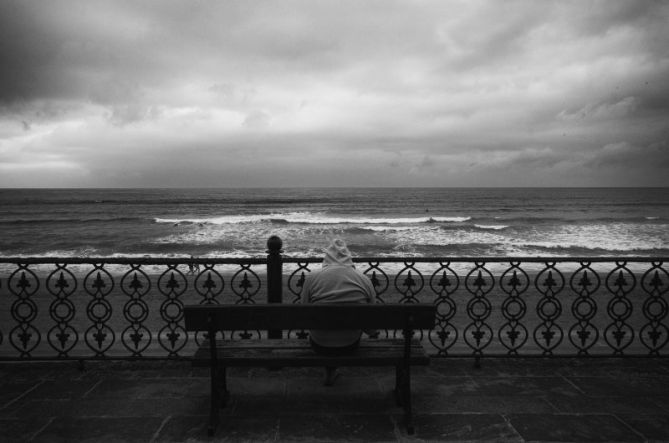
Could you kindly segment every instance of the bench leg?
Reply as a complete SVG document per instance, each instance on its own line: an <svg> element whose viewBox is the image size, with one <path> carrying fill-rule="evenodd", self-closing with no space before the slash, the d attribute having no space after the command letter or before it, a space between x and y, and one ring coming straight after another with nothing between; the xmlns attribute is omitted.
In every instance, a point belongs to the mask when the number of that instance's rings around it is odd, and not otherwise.
<svg viewBox="0 0 669 443"><path fill-rule="evenodd" d="M211 390L210 395L211 399L210 410L210 419L208 429L208 435L213 437L219 422L219 409L226 407L229 397L229 393L227 389L226 371L226 367L211 366Z"/></svg>
<svg viewBox="0 0 669 443"><path fill-rule="evenodd" d="M217 379L216 374L218 372L214 365L211 367L210 384L210 417L207 432L209 436L213 436L216 430L218 424L219 414L219 410L220 398Z"/></svg>
<svg viewBox="0 0 669 443"><path fill-rule="evenodd" d="M413 422L412 412L411 397L410 368L407 367L403 377L403 404L405 415L405 421L408 435L413 435L415 431L414 429Z"/></svg>
<svg viewBox="0 0 669 443"><path fill-rule="evenodd" d="M402 366L398 365L396 367L396 376L394 393L397 406L402 406L403 402L402 393L403 379L402 374L403 370Z"/></svg>
<svg viewBox="0 0 669 443"><path fill-rule="evenodd" d="M218 392L217 392L219 400L219 408L225 408L228 403L230 394L227 388L227 375L226 366L218 369L217 375L218 385Z"/></svg>

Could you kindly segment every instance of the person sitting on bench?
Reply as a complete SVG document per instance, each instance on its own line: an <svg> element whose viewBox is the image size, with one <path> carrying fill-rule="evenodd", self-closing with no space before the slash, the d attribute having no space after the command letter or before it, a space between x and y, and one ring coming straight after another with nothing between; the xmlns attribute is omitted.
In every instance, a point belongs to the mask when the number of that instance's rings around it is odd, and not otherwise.
<svg viewBox="0 0 669 443"><path fill-rule="evenodd" d="M337 238L332 241L325 251L321 270L312 272L306 278L301 293L301 303L375 303L375 290L369 278L360 271L355 269L350 252L342 239ZM362 331L358 330L310 330L310 343L315 352L325 355L340 355L353 352L357 349ZM332 386L338 375L336 367L326 367L325 386ZM371 336L377 335L377 331L364 331Z"/></svg>

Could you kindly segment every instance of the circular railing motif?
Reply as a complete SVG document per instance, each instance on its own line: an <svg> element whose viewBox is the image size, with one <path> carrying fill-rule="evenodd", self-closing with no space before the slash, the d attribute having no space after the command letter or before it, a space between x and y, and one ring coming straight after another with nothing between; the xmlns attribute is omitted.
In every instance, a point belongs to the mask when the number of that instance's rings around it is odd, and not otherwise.
<svg viewBox="0 0 669 443"><path fill-rule="evenodd" d="M518 355L518 350L527 342L529 334L525 326L520 322L525 315L527 310L526 304L521 295L525 293L530 286L530 280L526 272L520 268L520 262L511 262L509 267L501 276L499 282L500 287L507 295L501 307L502 314L507 321L499 330L498 335L499 339L502 344L508 351L509 355Z"/></svg>
<svg viewBox="0 0 669 443"><path fill-rule="evenodd" d="M404 262L404 267L397 274L394 279L394 287L401 296L399 302L402 303L419 303L417 296L422 290L424 286L424 279L422 273L415 268L415 262Z"/></svg>
<svg viewBox="0 0 669 443"><path fill-rule="evenodd" d="M440 266L432 275L430 279L430 287L436 295L435 305L437 309L435 326L429 334L429 340L437 349L438 355L448 356L448 351L457 341L459 336L458 330L451 322L457 311L457 307L455 301L450 297L458 290L460 283L458 275L450 266L450 262L439 262Z"/></svg>
<svg viewBox="0 0 669 443"><path fill-rule="evenodd" d="M50 345L58 354L58 358L67 357L70 350L72 350L77 343L79 337L77 331L69 324L73 319L75 315L75 308L69 297L77 290L77 281L75 276L67 269L67 265L56 264L56 269L49 274L46 280L46 287L48 292L55 298L50 305L49 312L52 319L56 324L47 332L47 339Z"/></svg>
<svg viewBox="0 0 669 443"><path fill-rule="evenodd" d="M632 344L635 334L631 326L625 322L633 314L633 306L628 296L636 287L636 279L634 275L626 266L626 262L616 262L616 267L606 276L605 285L608 290L613 296L607 305L607 312L609 316L613 321L606 328L603 335L606 342L613 350L613 355L622 355L624 350Z"/></svg>
<svg viewBox="0 0 669 443"><path fill-rule="evenodd" d="M535 278L535 287L542 296L538 302L536 310L537 314L542 321L534 330L533 335L535 343L542 349L542 355L547 356L553 355L553 351L560 345L564 337L563 329L555 322L562 314L562 305L557 296L565 287L565 280L563 275L556 267L556 262L545 262L545 268L540 271Z"/></svg>
<svg viewBox="0 0 669 443"><path fill-rule="evenodd" d="M224 292L225 284L225 280L221 274L215 269L213 264L205 264L203 270L197 274L193 286L196 291L202 298L199 302L201 304L219 304L217 297Z"/></svg>
<svg viewBox="0 0 669 443"><path fill-rule="evenodd" d="M105 269L103 264L94 264L94 268L85 276L83 285L85 292L93 298L88 303L86 309L88 319L93 323L85 332L84 337L87 346L94 352L96 357L103 357L106 351L112 347L116 340L116 335L114 331L108 324L109 320L111 319L113 310L112 305L107 298L114 289L114 280L110 273Z"/></svg>
<svg viewBox="0 0 669 443"><path fill-rule="evenodd" d="M9 337L10 344L19 352L21 358L29 358L32 351L38 346L41 341L41 332L31 323L37 318L38 310L37 305L32 299L39 289L40 283L35 273L24 264L19 264L17 269L10 275L7 284L10 293L17 298L11 305L11 312L12 318L16 321L17 326L10 330Z"/></svg>
<svg viewBox="0 0 669 443"><path fill-rule="evenodd" d="M230 281L230 285L234 294L237 298L234 304L255 304L255 295L259 292L261 283L257 274L250 268L251 264L241 264L239 269L232 277ZM260 331L251 331L246 330L242 331L231 331L231 338L236 334L238 338L245 339L256 338L260 339L261 335Z"/></svg>
<svg viewBox="0 0 669 443"><path fill-rule="evenodd" d="M123 310L124 317L131 324L121 332L121 339L124 346L131 352L133 357L137 357L141 356L142 352L147 349L152 340L151 332L144 326L143 322L148 318L149 312L148 306L143 297L147 295L151 288L151 281L146 273L141 269L141 265L132 264L130 270L123 275L120 286L123 293L130 298L125 304Z"/></svg>
<svg viewBox="0 0 669 443"><path fill-rule="evenodd" d="M287 282L287 287L293 296L292 303L301 303L301 293L307 276L311 271L309 267L310 262L297 262L297 267L289 276ZM292 338L307 339L309 336L309 332L305 330L288 330L286 334L288 338Z"/></svg>
<svg viewBox="0 0 669 443"><path fill-rule="evenodd" d="M597 312L597 305L591 296L597 291L600 286L601 282L600 278L596 272L592 270L590 262L581 262L581 267L573 273L570 282L570 288L579 295L572 304L571 311L577 322L569 329L569 338L572 343L578 350L577 355L587 355L589 349L593 347L597 341L599 336L599 331L591 322Z"/></svg>
<svg viewBox="0 0 669 443"><path fill-rule="evenodd" d="M423 344L435 356L472 355L478 358L489 355L557 355L600 356L660 355L666 353L669 336L667 324L669 280L665 259L627 257L549 258L506 259L363 257L354 260L374 286L376 302L433 303L437 309L434 329L420 331ZM130 259L117 257L106 259L14 259L0 259L0 306L4 306L4 318L0 317L0 358L7 359L48 359L180 357L193 338L202 345L202 335L185 332L183 312L186 303L264 303L264 275L253 266L269 264L261 259L223 260L194 259L191 263L169 259ZM299 302L303 284L319 258L286 258L283 279L284 303ZM265 337L265 331L238 331L226 334L229 339ZM288 331L289 337L307 337L306 331ZM400 331L386 331L386 336L398 337Z"/></svg>
<svg viewBox="0 0 669 443"><path fill-rule="evenodd" d="M492 291L494 286L494 277L490 271L485 267L485 262L474 262L475 267L469 272L465 278L465 287L472 296L467 304L466 309L469 318L472 322L464 328L463 334L466 344L471 348L476 359L476 365L478 365L484 349L490 344L493 338L493 332L491 326L486 322L492 311L492 306L486 295Z"/></svg>
<svg viewBox="0 0 669 443"><path fill-rule="evenodd" d="M651 268L644 273L641 281L641 285L647 296L642 308L645 317L648 321L639 332L640 338L644 346L649 349L651 355L659 355L661 349L666 345L669 340L669 330L666 325L662 322L668 313L668 307L664 296L669 290L669 275L666 270L662 267L663 262L653 262Z"/></svg>
<svg viewBox="0 0 669 443"><path fill-rule="evenodd" d="M178 352L186 345L188 338L185 328L180 324L184 315L184 307L180 297L185 293L188 288L188 281L182 272L178 270L177 265L168 265L168 269L164 271L159 278L157 286L159 291L165 298L161 304L160 309L161 317L166 324L162 327L158 333L158 340L161 347L167 351L169 357L176 357Z"/></svg>
<svg viewBox="0 0 669 443"><path fill-rule="evenodd" d="M367 262L368 267L362 272L369 277L375 290L375 296L377 302L385 303L383 298L388 289L390 284L390 280L388 276L379 266L381 262Z"/></svg>
<svg viewBox="0 0 669 443"><path fill-rule="evenodd" d="M192 271L195 274L197 268L197 272L193 287L200 297L199 304L206 305L220 304L219 298L223 293L226 285L224 277L214 268L215 264L204 264L202 269L198 268L192 267ZM208 332L199 331L193 336L198 346L202 346L209 336ZM225 338L223 331L218 331L215 337ZM191 271L189 267L189 274Z"/></svg>

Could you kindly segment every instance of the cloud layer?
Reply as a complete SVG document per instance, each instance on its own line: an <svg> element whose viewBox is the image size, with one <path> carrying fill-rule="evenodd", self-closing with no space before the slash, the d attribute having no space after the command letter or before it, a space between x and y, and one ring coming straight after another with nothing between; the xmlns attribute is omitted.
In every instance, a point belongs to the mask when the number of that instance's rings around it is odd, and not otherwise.
<svg viewBox="0 0 669 443"><path fill-rule="evenodd" d="M194 2L148 1L0 0L0 186L636 186L669 186L669 3L661 1L370 1Z"/></svg>

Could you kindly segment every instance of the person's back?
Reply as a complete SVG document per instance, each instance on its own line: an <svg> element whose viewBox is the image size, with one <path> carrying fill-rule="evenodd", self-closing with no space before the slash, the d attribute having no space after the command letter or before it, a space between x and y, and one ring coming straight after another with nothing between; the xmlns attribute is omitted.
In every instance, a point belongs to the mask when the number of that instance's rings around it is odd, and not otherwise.
<svg viewBox="0 0 669 443"><path fill-rule="evenodd" d="M369 278L354 268L351 255L343 240L335 238L325 252L322 269L309 274L305 280L301 294L301 303L375 303L375 290ZM313 348L318 352L326 354L337 354L353 352L358 346L362 331L358 330L310 330L310 340ZM325 385L331 385L336 377L335 368L327 368Z"/></svg>
<svg viewBox="0 0 669 443"><path fill-rule="evenodd" d="M302 303L374 303L374 288L369 279L350 265L337 264L328 265L308 276L302 290ZM311 330L311 340L318 345L326 347L344 347L352 345L359 340L361 331L349 330L329 331Z"/></svg>

